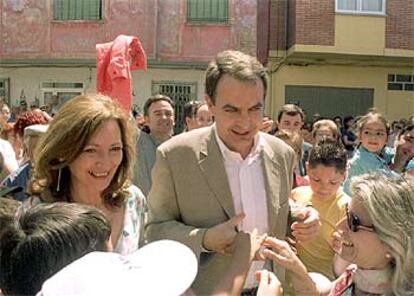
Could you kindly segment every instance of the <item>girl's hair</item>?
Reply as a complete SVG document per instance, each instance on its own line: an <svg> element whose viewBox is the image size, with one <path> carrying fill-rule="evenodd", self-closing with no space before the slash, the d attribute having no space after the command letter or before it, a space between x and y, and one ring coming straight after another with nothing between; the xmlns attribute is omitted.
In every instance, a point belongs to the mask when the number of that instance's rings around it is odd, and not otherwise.
<svg viewBox="0 0 414 296"><path fill-rule="evenodd" d="M313 146L310 152L308 161L309 167L313 169L320 165L328 167L333 167L339 172L343 173L346 171L347 163L347 153L340 142L332 138L327 138L321 141L320 141Z"/></svg>
<svg viewBox="0 0 414 296"><path fill-rule="evenodd" d="M59 111L55 116L46 133L41 139L35 150L34 160L35 166L30 191L32 193L42 193L41 198L50 201L73 201L69 188L71 176L68 166L78 157L92 136L105 121L114 120L118 123L121 133L123 155L121 163L109 185L102 193L103 202L107 208L120 207L128 196L126 189L131 176L131 170L135 157L135 129L129 120L125 111L115 102L107 96L99 95L82 95L69 100ZM58 177L60 172L62 178ZM56 189L60 186L60 190Z"/></svg>
<svg viewBox="0 0 414 296"><path fill-rule="evenodd" d="M109 222L101 211L93 207L80 204L58 203L42 204L33 207L25 212L21 212L16 221L7 227L2 234L0 242L0 285L6 295L34 295L40 290L43 282L70 263L92 251L108 251L108 242L110 237L111 229Z"/></svg>
<svg viewBox="0 0 414 296"><path fill-rule="evenodd" d="M384 126L386 130L386 133L389 134L390 129L390 125L388 121L385 117L385 116L375 110L371 110L366 114L358 119L357 124L357 132L360 133L366 124L370 121L377 120L381 122Z"/></svg>
<svg viewBox="0 0 414 296"><path fill-rule="evenodd" d="M351 189L352 197L362 204L368 213L372 221L379 239L384 243L390 247L390 253L393 258L389 265L393 270L393 275L391 281L392 295L414 295L414 184L410 181L400 176L392 178L379 174L365 174L355 178L351 185Z"/></svg>

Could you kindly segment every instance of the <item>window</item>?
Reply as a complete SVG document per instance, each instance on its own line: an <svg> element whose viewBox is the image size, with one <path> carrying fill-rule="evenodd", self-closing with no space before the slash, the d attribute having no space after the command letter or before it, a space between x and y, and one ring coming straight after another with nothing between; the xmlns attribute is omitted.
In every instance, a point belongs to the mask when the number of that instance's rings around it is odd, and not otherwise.
<svg viewBox="0 0 414 296"><path fill-rule="evenodd" d="M102 20L102 0L53 0L54 20Z"/></svg>
<svg viewBox="0 0 414 296"><path fill-rule="evenodd" d="M388 74L388 90L399 91L414 91L414 75L400 74Z"/></svg>
<svg viewBox="0 0 414 296"><path fill-rule="evenodd" d="M168 82L153 82L152 89L152 93L155 94L159 93L170 97L174 101L175 105L175 124L174 131L176 134L182 132L184 128L184 119L183 115L184 105L188 102L196 99L196 88L197 84L196 82L192 83Z"/></svg>
<svg viewBox="0 0 414 296"><path fill-rule="evenodd" d="M4 102L8 103L10 102L10 98L9 85L10 82L8 78L0 78L0 100L4 100Z"/></svg>
<svg viewBox="0 0 414 296"><path fill-rule="evenodd" d="M40 103L46 105L52 103L52 97L57 94L58 100L58 104L59 106L63 104L70 99L76 96L83 94L84 90L84 84L81 82L42 82L41 85L42 94L43 102Z"/></svg>
<svg viewBox="0 0 414 296"><path fill-rule="evenodd" d="M352 13L369 14L385 14L386 6L386 0L336 0L336 12Z"/></svg>
<svg viewBox="0 0 414 296"><path fill-rule="evenodd" d="M187 21L190 23L228 23L228 0L187 0Z"/></svg>

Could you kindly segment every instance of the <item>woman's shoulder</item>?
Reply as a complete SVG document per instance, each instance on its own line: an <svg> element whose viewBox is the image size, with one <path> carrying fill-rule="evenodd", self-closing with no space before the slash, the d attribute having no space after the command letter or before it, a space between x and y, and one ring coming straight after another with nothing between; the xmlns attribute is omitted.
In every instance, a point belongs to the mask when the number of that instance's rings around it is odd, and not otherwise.
<svg viewBox="0 0 414 296"><path fill-rule="evenodd" d="M141 190L136 186L134 185L130 185L130 186L126 188L126 190L129 194L127 201L128 204L137 204L137 206L145 206L146 202L146 200L145 196Z"/></svg>

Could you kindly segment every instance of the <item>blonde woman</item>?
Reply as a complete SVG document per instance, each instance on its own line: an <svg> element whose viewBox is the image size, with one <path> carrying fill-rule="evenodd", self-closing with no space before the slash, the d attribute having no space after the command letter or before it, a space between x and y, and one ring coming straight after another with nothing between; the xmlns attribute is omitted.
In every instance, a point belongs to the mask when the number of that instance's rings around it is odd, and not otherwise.
<svg viewBox="0 0 414 296"><path fill-rule="evenodd" d="M401 177L390 178L380 174L370 175L366 174L356 177L351 186L352 199L347 208L346 215L337 225L337 231L334 235L333 248L342 259L352 263L342 275L331 284L327 285L324 292L320 289L320 279L313 284L304 266L286 244L281 244L277 240L266 242L268 247L274 244L280 244L279 252L276 254L269 250L265 250L265 256L270 257L293 272L297 290L300 295L315 295L308 292L318 290L323 294L332 296L347 295L414 295L414 184L410 181Z"/></svg>
<svg viewBox="0 0 414 296"><path fill-rule="evenodd" d="M315 144L316 143L326 138L330 138L335 140L339 142L340 138L340 132L338 129L338 127L335 122L329 119L323 119L316 121L313 125L312 132L312 136L314 140Z"/></svg>
<svg viewBox="0 0 414 296"><path fill-rule="evenodd" d="M135 129L129 121L121 107L109 98L101 95L87 95L73 98L63 105L52 121L47 132L42 138L35 152L34 161L35 165L31 188L31 193L36 196L29 199L29 203L62 201L80 203L95 206L104 212L109 220L112 228L111 239L114 251L124 254L132 253L137 249L142 238L143 222L145 203L144 196L138 188L130 185L131 170L135 153L133 139Z"/></svg>

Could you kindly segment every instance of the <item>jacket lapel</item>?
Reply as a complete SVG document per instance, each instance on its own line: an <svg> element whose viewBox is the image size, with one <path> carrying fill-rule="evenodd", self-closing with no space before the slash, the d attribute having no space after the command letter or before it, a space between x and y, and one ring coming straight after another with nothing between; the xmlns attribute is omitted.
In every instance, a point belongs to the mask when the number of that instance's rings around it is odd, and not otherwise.
<svg viewBox="0 0 414 296"><path fill-rule="evenodd" d="M211 132L207 134L207 136L201 144L200 150L199 163L201 169L208 183L211 190L229 218L233 217L235 214L234 205L224 164L224 160L221 154L216 138L215 133L213 128L211 128Z"/></svg>
<svg viewBox="0 0 414 296"><path fill-rule="evenodd" d="M279 169L280 165L275 158L274 152L269 145L265 142L264 148L262 152L262 161L263 168L267 199L268 222L269 228L269 234L271 234L276 227L279 208L280 208L278 191L280 187L280 171Z"/></svg>

